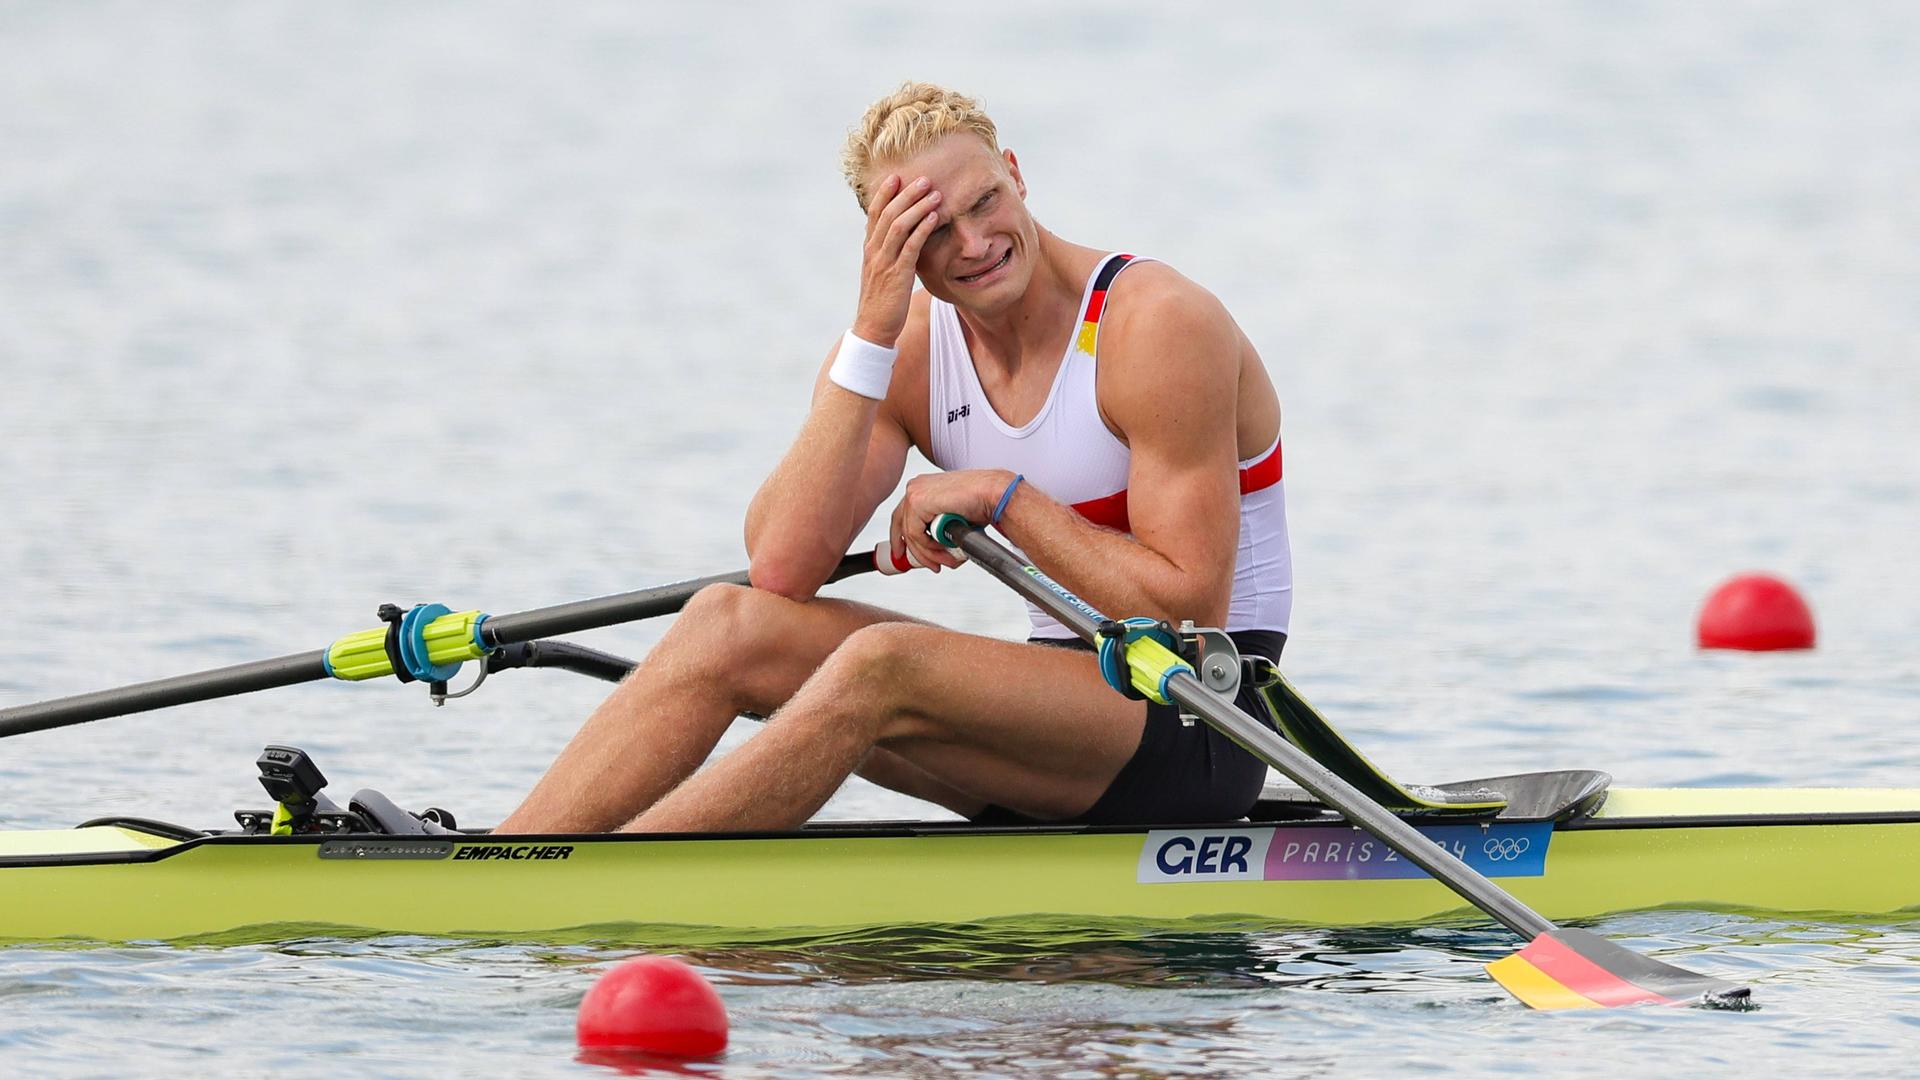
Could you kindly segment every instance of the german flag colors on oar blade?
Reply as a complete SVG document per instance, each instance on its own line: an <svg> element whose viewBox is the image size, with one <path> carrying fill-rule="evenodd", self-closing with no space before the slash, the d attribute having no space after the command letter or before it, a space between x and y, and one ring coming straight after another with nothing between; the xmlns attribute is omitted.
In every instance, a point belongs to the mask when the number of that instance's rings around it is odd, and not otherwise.
<svg viewBox="0 0 1920 1080"><path fill-rule="evenodd" d="M1539 935L1517 953L1486 965L1486 970L1515 997L1535 1009L1599 1008L1637 1004L1696 1005L1738 1008L1747 1007L1750 989L1656 961L1584 930L1563 927Z"/></svg>

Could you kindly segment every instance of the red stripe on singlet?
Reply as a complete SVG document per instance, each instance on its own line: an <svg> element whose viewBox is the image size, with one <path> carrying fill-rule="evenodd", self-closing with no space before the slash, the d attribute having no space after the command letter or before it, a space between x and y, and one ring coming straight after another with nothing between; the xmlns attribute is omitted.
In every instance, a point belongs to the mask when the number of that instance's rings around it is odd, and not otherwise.
<svg viewBox="0 0 1920 1080"><path fill-rule="evenodd" d="M1123 489L1111 495L1075 504L1071 507L1092 523L1123 532L1130 532L1127 489ZM1281 446L1277 441L1271 452L1253 464L1239 471L1239 489L1242 496L1273 486L1283 478Z"/></svg>
<svg viewBox="0 0 1920 1080"><path fill-rule="evenodd" d="M1098 323L1104 308L1105 297L1109 287L1118 274L1135 256L1129 253L1119 253L1103 266L1093 284L1082 320L1083 323Z"/></svg>

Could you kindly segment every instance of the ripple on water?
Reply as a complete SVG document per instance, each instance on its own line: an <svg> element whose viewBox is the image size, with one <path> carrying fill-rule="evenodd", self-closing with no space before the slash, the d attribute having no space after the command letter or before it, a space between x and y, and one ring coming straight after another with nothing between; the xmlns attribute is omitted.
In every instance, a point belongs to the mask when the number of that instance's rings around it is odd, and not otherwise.
<svg viewBox="0 0 1920 1080"><path fill-rule="evenodd" d="M1780 779L1777 775L1750 771L1731 771L1706 773L1684 778L1679 782L1687 786L1710 787L1762 787L1780 784Z"/></svg>
<svg viewBox="0 0 1920 1080"><path fill-rule="evenodd" d="M1516 692L1514 696L1522 700L1549 702L1576 702L1595 703L1659 701L1673 697L1670 693L1628 686L1593 684L1546 688Z"/></svg>
<svg viewBox="0 0 1920 1080"><path fill-rule="evenodd" d="M1500 1070L1504 1045L1661 1074L1679 1058L1757 1068L1770 1055L1845 1033L1835 1061L1868 1076L1897 1073L1877 1055L1912 1038L1912 1017L1885 1004L1920 995L1920 919L1811 921L1700 911L1651 911L1599 921L1594 930L1670 962L1753 983L1761 1008L1746 1016L1659 1009L1545 1015L1526 1012L1488 981L1480 965L1512 950L1503 932L1471 924L1356 930L1303 930L1224 921L1168 926L1116 921L1090 927L1037 921L875 929L727 944L650 927L644 948L681 954L716 983L733 1019L733 1046L715 1070L726 1076L908 1075L963 1070L992 1074L1306 1075L1356 1061L1363 1046L1368 1067L1465 1076ZM642 947L636 942L531 943L388 936L214 946L12 948L0 952L7 1020L0 1021L0 1047L55 1051L49 1067L84 1072L137 1056L156 1072L190 1071L214 1044L284 1076L333 1075L331 1063L350 1053L358 1067L409 1075L472 1073L558 1074L575 1067L570 1014L599 972ZM137 1014L113 1046L81 1051L76 1035Z"/></svg>

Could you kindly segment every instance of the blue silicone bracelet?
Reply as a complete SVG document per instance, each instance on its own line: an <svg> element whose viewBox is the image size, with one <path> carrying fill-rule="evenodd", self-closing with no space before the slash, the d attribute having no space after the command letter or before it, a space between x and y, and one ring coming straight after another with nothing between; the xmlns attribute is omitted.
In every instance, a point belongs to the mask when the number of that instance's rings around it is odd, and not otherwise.
<svg viewBox="0 0 1920 1080"><path fill-rule="evenodd" d="M997 526L1011 499L1018 485L1024 480L1024 475L1016 474L1015 478L1010 482L1000 498L989 520L989 524Z"/></svg>

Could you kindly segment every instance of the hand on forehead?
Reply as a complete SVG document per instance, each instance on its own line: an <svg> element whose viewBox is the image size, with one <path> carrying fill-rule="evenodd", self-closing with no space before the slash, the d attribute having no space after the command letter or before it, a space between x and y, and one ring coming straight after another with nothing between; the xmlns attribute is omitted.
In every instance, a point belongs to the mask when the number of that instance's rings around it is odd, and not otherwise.
<svg viewBox="0 0 1920 1080"><path fill-rule="evenodd" d="M974 197L1007 176L1006 162L980 139L967 133L955 133L944 138L916 154L895 162L877 163L869 190L878 192L888 177L896 177L901 186L910 185L922 177L927 179L930 190L939 192L949 205L961 205L954 200Z"/></svg>

